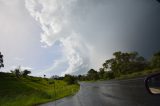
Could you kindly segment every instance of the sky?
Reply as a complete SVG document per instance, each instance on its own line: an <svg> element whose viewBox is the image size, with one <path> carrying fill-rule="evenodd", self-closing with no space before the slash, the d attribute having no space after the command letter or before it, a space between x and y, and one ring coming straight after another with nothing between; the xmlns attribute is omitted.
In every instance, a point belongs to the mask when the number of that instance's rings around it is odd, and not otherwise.
<svg viewBox="0 0 160 106"><path fill-rule="evenodd" d="M4 63L5 67L0 69L0 71L9 71L19 66L23 69L27 69L31 70L33 76L43 76L44 74L48 77L55 75L73 74L75 75L80 74L84 74L91 68L98 70L101 66L104 61L112 57L113 52L120 51L127 52L132 51L136 51L147 58L151 57L152 54L160 50L160 4L154 0L66 0L0 0L0 50L4 56Z"/></svg>

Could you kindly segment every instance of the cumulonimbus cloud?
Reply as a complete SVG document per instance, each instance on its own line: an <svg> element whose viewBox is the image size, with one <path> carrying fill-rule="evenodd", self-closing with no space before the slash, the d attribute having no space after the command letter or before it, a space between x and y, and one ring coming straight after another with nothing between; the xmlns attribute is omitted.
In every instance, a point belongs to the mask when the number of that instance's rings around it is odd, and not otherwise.
<svg viewBox="0 0 160 106"><path fill-rule="evenodd" d="M70 17L70 14L72 10L72 8L76 2L76 0L67 0L69 1L61 0L52 0L48 1L38 0L26 0L25 3L25 5L31 16L35 18L35 20L39 22L42 30L43 31L41 34L41 41L45 46L50 46L54 45L56 41L59 41L62 47L61 49L63 49L63 54L65 57L66 58L62 58L67 60L68 67L65 71L61 73L63 75L67 73L75 73L73 74L79 73L80 70L88 70L90 62L89 57L89 51L90 47L87 43L83 42L83 38L75 31L73 29L70 25L71 24L68 18Z"/></svg>
<svg viewBox="0 0 160 106"><path fill-rule="evenodd" d="M132 14L123 7L121 3L116 3L116 1L102 0L100 2L95 0L55 0L50 0L46 1L42 0L26 0L25 4L27 9L37 22L39 22L42 30L41 37L41 41L44 47L55 45L57 41L60 42L61 48L62 49L64 58L60 58L65 60L66 63L61 64L60 68L67 64L68 67L62 73L63 76L66 73L82 74L88 71L89 68L95 68L97 71L101 66L101 65L106 59L111 57L113 52L120 50L124 51L128 49L128 44L124 42L127 41L126 37L129 32L125 30L126 28L133 29L130 25L124 24L124 22L132 24L133 22L126 20L132 18L134 19L131 20L136 21L132 16L129 17L128 14ZM123 9L118 9L120 7ZM64 60L60 60L63 61L64 63Z"/></svg>

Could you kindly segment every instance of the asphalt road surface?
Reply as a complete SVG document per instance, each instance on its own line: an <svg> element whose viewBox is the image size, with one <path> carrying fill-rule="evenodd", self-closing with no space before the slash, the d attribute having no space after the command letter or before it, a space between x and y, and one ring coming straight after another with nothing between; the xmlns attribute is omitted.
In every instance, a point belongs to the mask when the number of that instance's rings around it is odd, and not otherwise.
<svg viewBox="0 0 160 106"><path fill-rule="evenodd" d="M55 102L50 102L39 106L160 106L160 96L150 95L146 90L144 84L144 80L143 78L139 78L139 79L126 80L120 81L101 81L92 83L90 82L81 82L80 85L80 89L78 93L76 95L64 98Z"/></svg>

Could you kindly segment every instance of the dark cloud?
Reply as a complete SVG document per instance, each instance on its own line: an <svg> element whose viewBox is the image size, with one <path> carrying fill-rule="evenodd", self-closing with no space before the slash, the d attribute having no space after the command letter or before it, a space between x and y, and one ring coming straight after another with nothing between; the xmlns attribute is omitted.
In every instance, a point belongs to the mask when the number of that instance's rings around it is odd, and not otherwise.
<svg viewBox="0 0 160 106"><path fill-rule="evenodd" d="M61 42L65 51L62 55L63 55L67 58L67 62L60 66L56 66L59 67L64 66L64 64L68 64L68 66L64 72L78 74L86 72L88 68L96 68L101 67L101 65L107 58L111 58L113 52L118 51L136 51L148 58L152 54L160 49L160 43L159 45L160 37L160 4L154 0L75 0L63 1L57 2L57 0L49 1L35 1L40 3L43 7L42 11L39 12L40 8L36 6L33 2L27 0L27 8L33 17L39 21L42 27L43 31L43 35L41 35L41 41L49 45L50 46L55 45L56 40ZM33 9L35 5L38 10ZM52 5L56 5L55 7Z"/></svg>
<svg viewBox="0 0 160 106"><path fill-rule="evenodd" d="M96 51L102 52L105 54L110 53L117 50L128 51L137 51L141 54L147 57L149 56L160 49L160 43L159 45L160 37L160 6L156 1L146 0L141 0L137 1L131 0L98 0L100 1L94 0L95 1L90 0L86 1L85 0L81 0L77 2L77 5L75 5L75 9L73 11L74 17L71 18L74 28L78 33L79 31L83 37L89 42L98 50Z"/></svg>

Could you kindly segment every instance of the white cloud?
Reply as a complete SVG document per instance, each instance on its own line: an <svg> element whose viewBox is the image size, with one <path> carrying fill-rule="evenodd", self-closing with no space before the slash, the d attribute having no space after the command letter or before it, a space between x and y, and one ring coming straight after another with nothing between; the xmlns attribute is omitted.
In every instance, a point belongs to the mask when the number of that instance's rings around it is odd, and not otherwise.
<svg viewBox="0 0 160 106"><path fill-rule="evenodd" d="M21 70L25 70L25 69L29 70L33 70L33 68L32 67L22 66L21 65Z"/></svg>
<svg viewBox="0 0 160 106"><path fill-rule="evenodd" d="M36 52L40 51L37 47L38 38L39 37L34 35L38 35L40 30L34 19L29 15L29 13L24 6L24 1L22 0L0 0L0 50L4 56L4 68L0 69L3 71L3 70L6 71L13 65L20 65L31 66L32 63L28 61L32 61L31 56L38 55L34 52L36 54L33 54L33 50L38 51ZM24 59L25 57L25 61L21 61ZM35 57L33 61L37 59Z"/></svg>
<svg viewBox="0 0 160 106"><path fill-rule="evenodd" d="M78 37L78 34L73 33L72 35L67 37L68 38L63 38L60 40L63 46L63 54L66 56L69 66L66 71L61 74L63 75L69 73L75 73L73 74L80 73L77 71L85 71L83 70L87 71L89 67L90 63L89 46L83 42L83 41L79 35Z"/></svg>
<svg viewBox="0 0 160 106"><path fill-rule="evenodd" d="M15 57L14 60L19 61L17 62L22 61L24 60L24 58L16 57Z"/></svg>
<svg viewBox="0 0 160 106"><path fill-rule="evenodd" d="M113 43L113 39L115 39L116 32L112 30L114 29L107 26L106 25L105 21L108 17L108 16L103 17L104 13L103 14L104 10L107 10L107 7L103 5L103 1L102 3L92 2L93 1L78 0L52 0L48 1L40 0L26 0L26 7L35 20L39 22L41 27L43 31L41 34L41 42L45 44L43 47L51 46L55 44L56 41L60 42L62 46L64 58L66 62L67 60L68 67L64 72L63 70L62 75L68 73L83 73L87 72L89 68L94 68L98 69L105 60L107 56L108 57L111 56L112 52L117 50L115 48L119 48L120 44L118 44L118 46L115 46L115 42L117 44L116 39ZM114 26L113 23L108 21L108 23L106 23L111 25L111 27ZM111 14L113 13L108 13ZM111 16L109 19L110 20ZM109 45L106 44L108 43Z"/></svg>
<svg viewBox="0 0 160 106"><path fill-rule="evenodd" d="M17 5L19 2L19 0L11 0L13 1L5 0L0 0L0 3L3 3L5 5L12 6L13 5Z"/></svg>
<svg viewBox="0 0 160 106"><path fill-rule="evenodd" d="M53 45L55 42L56 41L63 36L63 37L68 35L69 34L70 30L68 25L69 25L66 19L68 11L70 11L68 7L69 6L72 0L70 0L70 2L64 2L64 0L52 0L48 1L38 0L26 0L26 7L30 13L35 19L35 20L39 22L43 31L43 33L41 33L41 42L47 44L49 46ZM41 8L39 9L35 8L40 6ZM69 32L68 31L69 29Z"/></svg>
<svg viewBox="0 0 160 106"><path fill-rule="evenodd" d="M88 45L84 42L82 42L81 37L71 28L70 23L68 19L68 17L71 12L72 7L76 1L77 0L70 0L66 2L65 0L56 0L48 1L38 0L40 1L34 0L26 0L26 7L30 13L35 19L35 20L39 22L43 31L43 33L41 33L41 42L46 44L46 45L42 47L51 46L57 41L60 41L61 45L63 50L64 60L58 61L50 68L47 70L55 70L57 66L58 65L59 65L65 61L67 61L67 63L69 66L66 71L62 72L62 74L71 73L75 73L81 69L84 68L83 70L87 70L89 66L89 58L87 54L88 54ZM36 9L37 5L41 5L41 10L38 10Z"/></svg>
<svg viewBox="0 0 160 106"><path fill-rule="evenodd" d="M143 24L149 21L149 23L145 25L151 26L155 24L148 25L152 22L157 23L158 18L153 19L145 18L149 14L157 10L157 6L154 10L148 8L148 4L144 1L144 5L142 10L142 3L136 2L137 7L133 6L134 1L123 0L122 1L112 0L56 0L0 0L0 39L0 47L1 51L4 55L4 63L6 68L15 65L33 66L35 70L34 71L35 75L40 68L45 68L42 66L50 66L50 62L52 58L49 52L53 52L53 65L49 68L45 70L42 70L38 73L42 73L44 72L49 73L53 71L57 73L58 69L60 74L71 73L84 73L90 68L97 68L101 66L105 59L111 57L112 53L119 50L123 51L131 48L135 48L134 51L138 46L134 45L137 40L136 45L141 44L141 39L138 38L138 36L150 34L151 33L147 33ZM25 61L21 61L21 59L12 59L15 57L20 57L25 58ZM57 49L53 48L60 43L61 47ZM153 28L147 27L147 29L156 29L159 31L157 28ZM141 21L142 20L142 25L138 26ZM139 28L143 28L140 32ZM149 32L157 32L152 30ZM158 37L151 37L156 39ZM154 17L158 17L155 14ZM39 46L41 41L41 47ZM147 42L143 44L145 46ZM58 52L59 50L64 52ZM151 5L154 3L150 3Z"/></svg>
<svg viewBox="0 0 160 106"><path fill-rule="evenodd" d="M67 62L64 58L60 58L60 59L54 61L52 66L47 69L43 70L39 71L38 75L39 73L40 75L42 71L44 72L42 73L48 74L46 73L53 71L54 70L58 71L57 70L59 71L60 67L59 69L59 66L65 66L63 65Z"/></svg>

